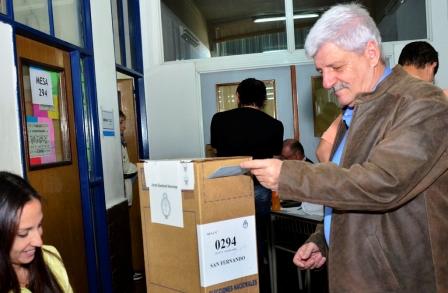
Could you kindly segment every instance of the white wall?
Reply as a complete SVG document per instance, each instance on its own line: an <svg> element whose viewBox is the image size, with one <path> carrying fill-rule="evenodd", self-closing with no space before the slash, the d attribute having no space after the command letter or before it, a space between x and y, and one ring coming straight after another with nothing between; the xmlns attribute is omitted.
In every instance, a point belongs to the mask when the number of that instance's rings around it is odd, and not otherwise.
<svg viewBox="0 0 448 293"><path fill-rule="evenodd" d="M92 28L94 44L95 73L97 92L99 117L101 125L102 110L114 112L114 120L115 136L111 137L106 137L101 134L101 145L103 168L103 173L106 201L106 207L109 208L125 200L124 196L123 175L121 152L121 147L119 125L118 105L115 62L110 0L97 0L91 2L92 24Z"/></svg>
<svg viewBox="0 0 448 293"><path fill-rule="evenodd" d="M12 29L10 25L0 22L0 54L0 68L1 72L0 85L1 92L0 105L0 115L1 119L0 128L0 170L6 170L23 176L22 168L21 143L20 141L21 133L19 126L20 116L18 109L18 91L16 70L14 62L14 53Z"/></svg>
<svg viewBox="0 0 448 293"><path fill-rule="evenodd" d="M429 12L430 18L428 21L428 25L430 25L430 33L433 47L434 46L439 54L439 60L440 64L438 72L436 76L436 84L443 88L448 88L448 35L447 31L448 27L448 1L444 0L426 0L431 4Z"/></svg>
<svg viewBox="0 0 448 293"><path fill-rule="evenodd" d="M145 77L149 83L150 92L146 95L148 110L149 134L149 146L151 159L183 158L188 157L201 157L203 145L200 92L196 82L197 78L195 70L194 64L190 62L178 64L170 64L158 67L156 71L151 71L149 75Z"/></svg>

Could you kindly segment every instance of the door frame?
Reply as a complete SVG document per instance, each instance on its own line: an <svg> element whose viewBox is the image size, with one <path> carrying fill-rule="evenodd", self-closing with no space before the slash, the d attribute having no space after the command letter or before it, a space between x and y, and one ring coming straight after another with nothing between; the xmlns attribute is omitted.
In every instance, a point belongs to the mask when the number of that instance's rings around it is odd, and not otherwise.
<svg viewBox="0 0 448 293"><path fill-rule="evenodd" d="M20 108L19 114L21 127L20 132L22 143L22 164L24 177L36 183L35 187L45 188L38 182L42 179L51 180L51 174L57 177L60 171L70 175L61 177L62 186L69 186L66 204L62 204L57 195L49 193L43 196L48 196L48 208L56 213L57 217L46 215L55 220L62 216L61 222L67 224L74 224L75 232L82 236L82 242L73 247L66 247L64 243L59 242L61 254L65 253L72 268L78 282L83 281L81 289L87 291L89 287L89 267L87 257L87 242L84 237L86 224L81 192L80 173L78 157L79 143L77 127L75 119L74 99L73 90L75 84L72 78L73 71L71 54L67 51L41 42L37 40L25 37L20 34L15 34L14 42L16 42L15 57L19 88L17 92ZM58 120L62 122L66 118L68 144L67 148L61 147L70 154L70 158L52 163L34 166L30 162L29 143L27 136L29 130L26 117L37 114L24 109L31 99L27 102L24 70L24 66L35 66L51 70L59 73L60 90L58 92L60 108ZM68 204L77 211L73 218L75 222L69 223L67 218L58 212ZM51 243L57 244L61 239L53 234L50 238ZM44 220L45 229L51 228L50 233L54 227ZM76 234L70 233L70 241L76 241ZM60 126L60 133L64 127ZM77 177L71 180L70 176ZM78 253L79 248L83 251Z"/></svg>
<svg viewBox="0 0 448 293"><path fill-rule="evenodd" d="M86 56L82 57L78 51L74 51L70 53L72 68L73 92L76 133L78 152L78 161L80 176L81 200L84 223L86 254L88 266L89 292L112 292L112 278L108 240L106 210L101 149L99 131L100 130L97 106L97 98L95 88L93 58ZM83 106L83 96L81 82L81 62L85 61L84 68L86 87L86 94L88 97L88 108L91 111L85 112ZM87 136L91 142L91 169L89 172L89 165L87 153Z"/></svg>
<svg viewBox="0 0 448 293"><path fill-rule="evenodd" d="M131 70L123 66L116 64L116 71L122 73L131 77L134 81L134 92L136 112L137 135L138 141L138 156L140 160L149 159L149 143L148 128L146 108L145 94L144 85L144 79L142 74L133 70Z"/></svg>

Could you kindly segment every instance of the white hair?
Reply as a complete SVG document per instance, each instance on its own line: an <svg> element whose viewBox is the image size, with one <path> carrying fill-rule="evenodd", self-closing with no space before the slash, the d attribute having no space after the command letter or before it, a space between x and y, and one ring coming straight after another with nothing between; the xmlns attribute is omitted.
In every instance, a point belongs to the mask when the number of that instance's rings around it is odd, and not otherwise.
<svg viewBox="0 0 448 293"><path fill-rule="evenodd" d="M310 30L305 42L305 51L308 56L313 58L322 45L326 43L332 43L345 50L351 52L362 53L369 41L375 41L381 51L381 37L378 28L366 9L358 3L351 3L349 4L341 4L333 6L323 14Z"/></svg>

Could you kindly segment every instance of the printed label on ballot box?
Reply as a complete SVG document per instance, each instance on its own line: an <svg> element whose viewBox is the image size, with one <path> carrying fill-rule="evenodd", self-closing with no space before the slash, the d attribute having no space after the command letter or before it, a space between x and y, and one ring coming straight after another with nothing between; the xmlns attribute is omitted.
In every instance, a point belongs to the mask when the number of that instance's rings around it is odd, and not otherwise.
<svg viewBox="0 0 448 293"><path fill-rule="evenodd" d="M197 225L198 245L200 267L201 287L207 287L251 275L257 274L257 253L255 225L255 216L249 216L207 224Z"/></svg>

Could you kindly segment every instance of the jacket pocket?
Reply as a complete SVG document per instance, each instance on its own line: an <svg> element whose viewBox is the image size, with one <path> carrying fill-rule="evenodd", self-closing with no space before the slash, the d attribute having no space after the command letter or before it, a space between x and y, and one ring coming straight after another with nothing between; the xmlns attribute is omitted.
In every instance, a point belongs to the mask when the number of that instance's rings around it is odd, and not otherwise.
<svg viewBox="0 0 448 293"><path fill-rule="evenodd" d="M376 237L372 235L367 237L366 242L370 253L368 254L370 255L369 259L366 259L365 269L370 277L370 281L376 281L380 288L386 292L395 292L399 291L400 287L399 282L390 264L389 260L384 252L380 243Z"/></svg>

